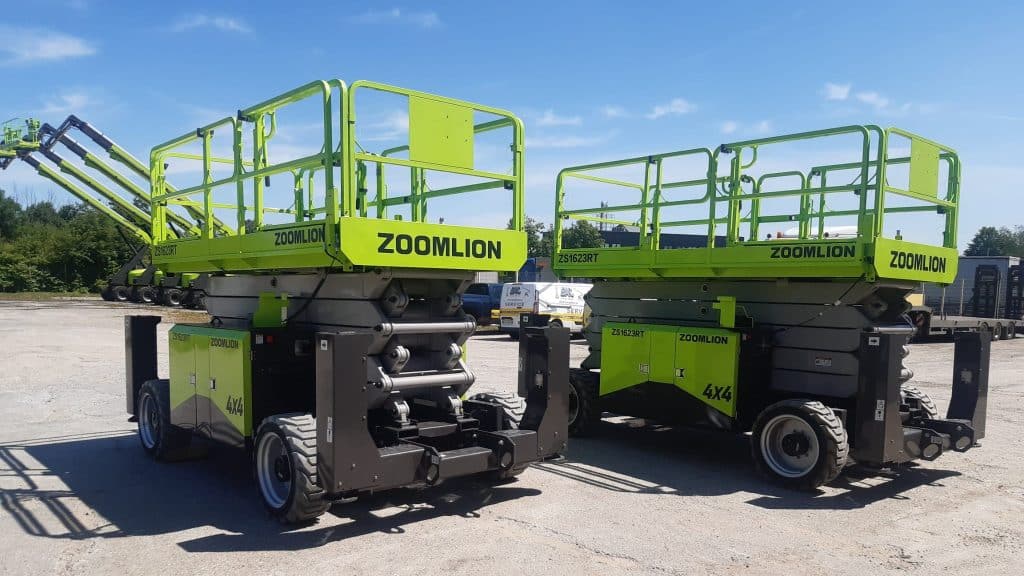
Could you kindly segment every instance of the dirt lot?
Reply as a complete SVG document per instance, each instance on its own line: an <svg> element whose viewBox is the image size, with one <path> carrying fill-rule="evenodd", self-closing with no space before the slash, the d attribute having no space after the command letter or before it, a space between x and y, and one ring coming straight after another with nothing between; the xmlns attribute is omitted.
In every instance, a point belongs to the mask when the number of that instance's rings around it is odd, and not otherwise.
<svg viewBox="0 0 1024 576"><path fill-rule="evenodd" d="M202 461L160 465L145 458L124 411L123 306L76 300L72 302L0 302L0 574L375 574L870 574L891 573L1020 574L1024 568L1024 462L1020 430L1024 417L1024 339L994 343L987 437L982 448L880 477L852 468L832 486L812 495L777 490L755 477L744 438L608 422L600 438L572 441L568 460L535 466L514 483L495 488L473 480L446 483L434 489L394 491L336 507L315 525L291 531L266 518L243 458L224 452ZM514 388L516 348L507 338L487 334L471 340L470 357L482 388ZM916 344L907 364L916 372L915 382L944 408L950 394L952 343ZM179 312L160 325L165 332L171 322L203 317ZM586 353L583 344L573 344L576 361Z"/></svg>

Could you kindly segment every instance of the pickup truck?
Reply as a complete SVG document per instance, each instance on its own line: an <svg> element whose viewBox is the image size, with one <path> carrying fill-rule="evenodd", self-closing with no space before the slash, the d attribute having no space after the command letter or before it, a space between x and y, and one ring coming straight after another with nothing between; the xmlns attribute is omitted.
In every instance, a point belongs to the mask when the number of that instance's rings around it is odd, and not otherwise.
<svg viewBox="0 0 1024 576"><path fill-rule="evenodd" d="M470 285L462 296L464 312L475 318L478 325L486 325L492 323L492 310L500 309L500 302L503 283L476 283Z"/></svg>

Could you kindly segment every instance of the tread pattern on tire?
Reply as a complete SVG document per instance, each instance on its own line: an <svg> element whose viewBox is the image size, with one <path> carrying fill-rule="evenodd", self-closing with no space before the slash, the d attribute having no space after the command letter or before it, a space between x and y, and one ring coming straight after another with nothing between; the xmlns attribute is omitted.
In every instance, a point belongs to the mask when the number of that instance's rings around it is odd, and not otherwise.
<svg viewBox="0 0 1024 576"><path fill-rule="evenodd" d="M111 288L111 293L114 301L119 302L126 302L131 299L131 295L130 291L127 286L121 285L116 285Z"/></svg>
<svg viewBox="0 0 1024 576"><path fill-rule="evenodd" d="M476 401L492 403L500 405L504 416L504 424L512 429L518 429L526 410L525 400L517 394L510 392L485 392L473 395L470 399Z"/></svg>
<svg viewBox="0 0 1024 576"><path fill-rule="evenodd" d="M141 413L142 399L145 394L152 394L156 401L161 420L161 433L155 446L151 449L143 448L157 460L175 460L191 445L191 432L174 426L170 422L169 379L157 379L144 382L139 391L138 403ZM139 426L143 425L140 413L139 418Z"/></svg>
<svg viewBox="0 0 1024 576"><path fill-rule="evenodd" d="M174 288L164 289L161 295L160 302L163 305L171 307L179 306L182 303L183 293L180 289Z"/></svg>
<svg viewBox="0 0 1024 576"><path fill-rule="evenodd" d="M282 510L271 510L280 521L287 523L300 523L314 520L329 509L331 502L324 498L324 492L317 481L316 422L312 415L295 413L270 416L260 425L259 438L267 426L276 428L282 435L288 448L294 474L292 494Z"/></svg>
<svg viewBox="0 0 1024 576"><path fill-rule="evenodd" d="M503 413L503 425L511 429L518 429L526 410L525 399L512 392L484 392L473 395L470 399L474 401L493 403L500 405ZM488 473L493 482L501 482L512 481L524 471L529 466L523 465L507 470L495 470Z"/></svg>
<svg viewBox="0 0 1024 576"><path fill-rule="evenodd" d="M939 418L939 411L929 395L913 385L903 385L901 388L901 395L904 402L913 408L922 409L929 419L935 419Z"/></svg>
<svg viewBox="0 0 1024 576"><path fill-rule="evenodd" d="M771 476L785 485L795 488L807 490L814 489L835 479L846 465L849 458L849 445L847 432L838 416L829 408L819 401L793 399L777 402L767 407L758 415L753 428L752 444L753 458L756 466L760 472ZM775 475L767 466L761 453L759 433L768 420L782 410L796 412L807 417L824 436L827 442L823 443L819 435L819 450L826 452L820 464L805 476L798 478L785 478Z"/></svg>
<svg viewBox="0 0 1024 576"><path fill-rule="evenodd" d="M598 403L599 378L597 374L585 369L571 369L569 375L570 385L575 389L578 400L578 413L575 421L569 423L569 436L585 437L595 433L600 423L603 412Z"/></svg>

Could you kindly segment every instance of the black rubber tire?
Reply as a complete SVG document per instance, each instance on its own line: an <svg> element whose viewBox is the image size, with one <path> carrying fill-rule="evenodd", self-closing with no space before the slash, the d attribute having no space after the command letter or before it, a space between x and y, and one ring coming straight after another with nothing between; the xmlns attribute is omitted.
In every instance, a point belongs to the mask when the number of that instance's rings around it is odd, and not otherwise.
<svg viewBox="0 0 1024 576"><path fill-rule="evenodd" d="M112 295L113 301L120 302L128 302L131 298L131 293L128 287L123 285L113 285L110 290Z"/></svg>
<svg viewBox="0 0 1024 576"><path fill-rule="evenodd" d="M110 302L114 300L113 290L114 286L110 285L106 285L100 293L101 298L105 301Z"/></svg>
<svg viewBox="0 0 1024 576"><path fill-rule="evenodd" d="M518 429L526 409L525 399L512 392L486 392L473 395L470 400L497 404L501 406L502 416L502 430L513 429ZM526 469L529 465L524 465L507 470L497 470L487 473L492 482L500 482L512 480Z"/></svg>
<svg viewBox="0 0 1024 576"><path fill-rule="evenodd" d="M296 413L270 416L262 422L257 433L254 455L254 467L259 466L258 450L264 435L275 434L281 438L288 450L291 476L289 495L281 506L275 507L266 498L261 487L257 470L257 487L264 505L273 517L286 524L304 523L314 520L325 513L332 503L324 498L324 493L318 482L317 469L316 434L316 422L312 415Z"/></svg>
<svg viewBox="0 0 1024 576"><path fill-rule="evenodd" d="M599 375L584 369L571 369L569 376L570 391L569 404L569 417L568 428L570 436L583 437L593 435L599 428L603 411L600 406L598 390L599 386ZM576 403L575 410L573 406L574 398Z"/></svg>
<svg viewBox="0 0 1024 576"><path fill-rule="evenodd" d="M177 288L166 288L161 291L160 301L162 305L172 307L180 306L182 302L183 292Z"/></svg>
<svg viewBox="0 0 1024 576"><path fill-rule="evenodd" d="M192 308L196 310L206 310L206 296L205 292L199 291L193 296L192 303Z"/></svg>
<svg viewBox="0 0 1024 576"><path fill-rule="evenodd" d="M551 327L559 328L563 327L563 322L559 319L553 319L549 321L548 326Z"/></svg>
<svg viewBox="0 0 1024 576"><path fill-rule="evenodd" d="M912 385L905 384L901 388L901 398L903 403L911 407L911 409L923 411L926 418L931 419L939 419L939 411L929 395Z"/></svg>
<svg viewBox="0 0 1024 576"><path fill-rule="evenodd" d="M487 392L473 395L470 400L497 404L501 406L502 412L502 429L518 429L521 421L526 409L525 400L516 394L511 392Z"/></svg>
<svg viewBox="0 0 1024 576"><path fill-rule="evenodd" d="M138 296L141 303L148 304L155 304L157 301L157 293L155 288L151 286L143 286L139 288Z"/></svg>
<svg viewBox="0 0 1024 576"><path fill-rule="evenodd" d="M847 433L841 421L832 410L820 402L803 399L794 399L777 402L764 409L758 416L753 427L751 439L752 457L757 470L777 483L789 488L804 490L812 490L835 479L847 463L849 452L849 447ZM778 415L797 416L809 424L817 437L819 450L817 462L809 471L801 476L789 477L776 473L766 461L761 448L761 437L767 424Z"/></svg>
<svg viewBox="0 0 1024 576"><path fill-rule="evenodd" d="M156 460L164 460L173 459L181 455L189 446L191 442L191 432L172 425L170 419L169 380L163 379L146 381L140 388L137 403L138 434L144 451ZM147 418L142 412L150 407L155 408L154 421L157 429L150 434L149 443L143 430L147 425ZM153 404L148 403L147 399L153 399Z"/></svg>

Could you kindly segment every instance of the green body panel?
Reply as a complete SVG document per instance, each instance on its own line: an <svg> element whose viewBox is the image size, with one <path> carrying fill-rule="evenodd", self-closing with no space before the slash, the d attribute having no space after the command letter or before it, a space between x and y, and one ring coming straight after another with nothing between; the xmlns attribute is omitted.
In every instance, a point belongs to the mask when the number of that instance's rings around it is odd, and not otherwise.
<svg viewBox="0 0 1024 576"><path fill-rule="evenodd" d="M782 277L805 278L854 278L907 280L948 284L955 278L958 259L956 248L939 247L879 237L874 244L865 244L850 240L816 241L779 240L706 249L646 250L640 248L566 249L558 251L556 258L559 275L571 277L640 278L690 277L713 278L765 278Z"/></svg>
<svg viewBox="0 0 1024 576"><path fill-rule="evenodd" d="M960 185L960 162L954 150L899 129L870 126L852 126L725 144L713 149L701 148L567 168L559 173L556 184L555 253L553 267L559 276L615 279L672 278L826 278L950 283L956 274L956 238ZM758 159L779 144L830 146L839 138L857 138L862 143L847 163L803 166L799 169L757 174ZM562 232L571 220L588 220L639 231L638 246L572 250L562 246ZM904 214L932 215L943 239L935 246L903 241L898 218ZM660 249L660 234L682 226L707 237L706 245L696 248ZM617 194L635 195L639 202L613 205L601 202L598 194L565 198L570 184L575 188L598 185L615 187ZM667 179L662 164L684 160L697 163L690 177ZM664 214L686 209L702 217L673 221ZM634 180L608 177L608 171L624 173L631 169L641 172ZM890 151L909 143L909 155L892 155ZM906 170L905 189L893 184L901 181L900 170ZM622 213L638 216L631 220L611 217ZM780 214L778 202L788 202ZM848 205L830 208L832 202ZM771 214L764 207L769 205L775 208Z"/></svg>
<svg viewBox="0 0 1024 576"><path fill-rule="evenodd" d="M882 278L946 284L950 284L955 279L959 257L957 250L953 248L939 247L883 238L878 238L875 245L873 260L877 277Z"/></svg>
<svg viewBox="0 0 1024 576"><path fill-rule="evenodd" d="M339 227L341 231L341 250L346 259L356 265L369 266L409 267L493 271L516 271L526 259L526 234L512 230L502 230L387 220L352 218L342 218Z"/></svg>
<svg viewBox="0 0 1024 576"><path fill-rule="evenodd" d="M735 416L736 408L740 333L726 329L609 322L604 325L602 332L602 353L600 391L602 396L638 385L652 382L673 385L730 417Z"/></svg>
<svg viewBox="0 0 1024 576"><path fill-rule="evenodd" d="M251 340L249 331L217 328L201 325L177 324L171 328L169 335L170 367L170 399L173 424L187 428L193 428L213 435L215 439L232 442L252 435L251 409L252 403Z"/></svg>
<svg viewBox="0 0 1024 576"><path fill-rule="evenodd" d="M339 219L340 250L334 248L334 242L325 241L325 224L268 226L263 230L246 234L202 240L198 239L168 240L153 249L153 263L167 272L216 272L224 270L288 270L344 266L379 266L491 271L517 270L526 259L526 237L525 232L410 222L347 217Z"/></svg>
<svg viewBox="0 0 1024 576"><path fill-rule="evenodd" d="M258 307L252 318L252 325L256 328L277 328L285 326L287 320L288 304L288 294L281 294L279 298L274 292L261 292L258 297Z"/></svg>
<svg viewBox="0 0 1024 576"><path fill-rule="evenodd" d="M418 162L469 169L473 169L473 141L474 133L472 108L437 100L422 96L409 97L410 141L409 159Z"/></svg>
<svg viewBox="0 0 1024 576"><path fill-rule="evenodd" d="M205 340L205 343L199 343L198 346L208 346L208 337L204 337L194 334L184 325L174 325L169 332L170 402L172 410L192 398L197 393L196 376L195 348L198 340ZM193 408L192 419L188 422L175 422L180 425L185 424L195 425L195 414Z"/></svg>

